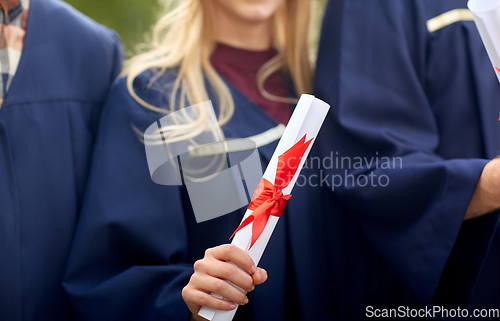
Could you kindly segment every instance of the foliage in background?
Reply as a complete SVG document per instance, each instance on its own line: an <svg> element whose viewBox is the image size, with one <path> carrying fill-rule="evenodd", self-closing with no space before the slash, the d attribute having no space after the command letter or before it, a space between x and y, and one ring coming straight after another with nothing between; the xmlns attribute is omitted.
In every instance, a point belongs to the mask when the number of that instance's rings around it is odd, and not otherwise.
<svg viewBox="0 0 500 321"><path fill-rule="evenodd" d="M157 0L71 0L64 0L78 10L100 23L118 32L124 44L127 56L130 57L135 51L135 47L144 41L144 35L147 34L162 12L161 7Z"/></svg>
<svg viewBox="0 0 500 321"><path fill-rule="evenodd" d="M321 24L327 0L312 0L312 6L311 15L312 13L311 22L311 36L310 34L311 40L310 54L313 62L316 62L317 55L320 35Z"/></svg>

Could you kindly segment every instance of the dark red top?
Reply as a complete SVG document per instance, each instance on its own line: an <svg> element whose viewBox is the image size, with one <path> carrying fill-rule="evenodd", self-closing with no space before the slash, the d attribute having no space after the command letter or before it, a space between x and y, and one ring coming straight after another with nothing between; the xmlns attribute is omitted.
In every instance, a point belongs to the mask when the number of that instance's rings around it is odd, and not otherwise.
<svg viewBox="0 0 500 321"><path fill-rule="evenodd" d="M276 50L273 48L263 51L253 51L235 48L224 44L219 43L210 59L212 64L217 72L232 85L251 101L262 108L266 113L276 121L286 125L291 115L290 105L286 103L282 103L266 99L262 96L257 87L256 78L257 73L261 66L276 55ZM287 97L283 75L279 73L275 73L266 80L264 86L269 93L282 97ZM236 104L235 108L239 108Z"/></svg>

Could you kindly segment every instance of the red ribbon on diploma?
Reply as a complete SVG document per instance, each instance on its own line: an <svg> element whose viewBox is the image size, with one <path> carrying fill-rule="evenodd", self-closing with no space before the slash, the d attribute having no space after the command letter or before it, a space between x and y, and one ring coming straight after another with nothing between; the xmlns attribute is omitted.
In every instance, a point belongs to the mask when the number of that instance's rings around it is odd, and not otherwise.
<svg viewBox="0 0 500 321"><path fill-rule="evenodd" d="M288 200L291 198L291 195L283 195L282 190L288 186L295 175L302 159L313 139L313 138L306 142L306 134L300 140L278 158L278 164L274 184L263 178L260 182L253 196L248 209L255 211L243 221L230 238L230 239L239 231L252 222L253 222L252 231L252 239L250 248L253 246L262 233L271 215L273 216L280 217Z"/></svg>

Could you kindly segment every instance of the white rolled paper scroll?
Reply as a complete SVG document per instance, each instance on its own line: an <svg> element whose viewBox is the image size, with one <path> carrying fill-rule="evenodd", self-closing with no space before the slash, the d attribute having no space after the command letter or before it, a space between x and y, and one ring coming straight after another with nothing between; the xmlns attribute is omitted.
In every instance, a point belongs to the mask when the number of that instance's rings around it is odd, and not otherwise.
<svg viewBox="0 0 500 321"><path fill-rule="evenodd" d="M288 185L282 191L283 195L290 195L296 181L318 134L330 107L328 104L318 99L311 95L302 95L283 134L264 174L262 178L274 184L278 165L278 158L297 143L305 138L306 143L311 140L298 166L294 176ZM270 239L272 233L279 219L276 215L270 217L264 229L255 243L251 247L252 233L252 222L244 227L235 234L232 244L237 246L247 252L257 266ZM211 321L231 321L236 313L237 308L230 311L223 311L202 307L199 312L199 315ZM248 208L242 222L254 212ZM215 297L223 298L219 295L212 293Z"/></svg>

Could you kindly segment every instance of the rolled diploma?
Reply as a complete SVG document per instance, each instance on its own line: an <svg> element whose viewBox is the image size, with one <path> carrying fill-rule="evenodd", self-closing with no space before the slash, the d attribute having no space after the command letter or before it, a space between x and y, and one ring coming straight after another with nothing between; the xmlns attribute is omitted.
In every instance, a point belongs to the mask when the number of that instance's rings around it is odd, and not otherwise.
<svg viewBox="0 0 500 321"><path fill-rule="evenodd" d="M283 189L283 194L286 195L290 194L318 134L330 107L328 104L310 95L303 94L301 97L294 111L263 176L266 179L274 184L275 180L275 176L278 164L278 157L288 150L306 134L306 142L312 138L313 140L303 157L296 173L288 186ZM232 244L246 251L257 266L268 243L279 218L275 216L270 216L269 220L263 232L249 251L252 235L252 223L240 230L234 237ZM231 321L236 313L237 308L230 311L225 311L217 310L206 307L202 307L198 314L207 319L213 321ZM246 219L253 211L247 209L242 221ZM219 295L212 292L212 295L218 298L223 298Z"/></svg>
<svg viewBox="0 0 500 321"><path fill-rule="evenodd" d="M500 67L500 0L468 0L468 7L474 16L474 20L493 66L498 79L500 82L500 70L496 69Z"/></svg>

